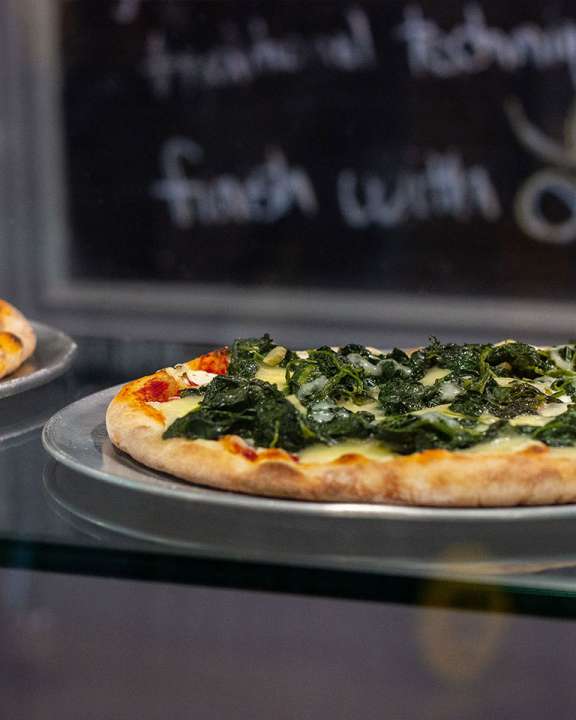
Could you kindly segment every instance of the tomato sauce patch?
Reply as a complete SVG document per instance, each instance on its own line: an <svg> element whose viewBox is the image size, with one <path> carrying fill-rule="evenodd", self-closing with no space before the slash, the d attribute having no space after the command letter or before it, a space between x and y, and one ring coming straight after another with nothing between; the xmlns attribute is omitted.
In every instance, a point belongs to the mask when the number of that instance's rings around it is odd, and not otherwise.
<svg viewBox="0 0 576 720"><path fill-rule="evenodd" d="M188 363L188 367L192 370L200 370L216 374L223 375L227 373L229 364L229 356L227 347L205 354Z"/></svg>

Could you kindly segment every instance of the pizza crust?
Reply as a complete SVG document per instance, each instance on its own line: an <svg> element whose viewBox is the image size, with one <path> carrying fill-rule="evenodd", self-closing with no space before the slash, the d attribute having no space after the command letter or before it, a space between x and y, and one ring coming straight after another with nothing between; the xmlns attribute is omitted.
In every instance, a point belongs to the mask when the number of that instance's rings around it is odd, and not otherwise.
<svg viewBox="0 0 576 720"><path fill-rule="evenodd" d="M0 379L10 374L20 367L34 352L36 345L36 335L31 325L19 311L7 302L0 299Z"/></svg>
<svg viewBox="0 0 576 720"><path fill-rule="evenodd" d="M148 404L161 385L165 398L176 396L180 388L173 376L163 371L127 384L114 399L107 410L106 422L109 436L114 445L145 465L186 481L230 491L255 495L313 501L379 503L447 507L502 507L572 503L576 501L576 451L553 450L538 442L517 452L472 453L431 450L408 456L397 456L381 461L366 458L356 454L345 455L331 462L305 463L281 450L262 450L256 453L240 438L228 436L216 441L175 439L163 440L165 422L163 414ZM190 369L200 367L196 359L187 364Z"/></svg>

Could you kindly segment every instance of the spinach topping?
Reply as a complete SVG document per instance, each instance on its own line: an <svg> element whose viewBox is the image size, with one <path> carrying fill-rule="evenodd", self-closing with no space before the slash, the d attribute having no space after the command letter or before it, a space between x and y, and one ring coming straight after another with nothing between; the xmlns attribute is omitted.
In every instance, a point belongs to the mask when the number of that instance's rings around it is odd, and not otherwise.
<svg viewBox="0 0 576 720"><path fill-rule="evenodd" d="M557 368L545 353L531 346L517 342L513 342L493 347L485 353L485 362L500 375L532 379L545 375L550 371Z"/></svg>
<svg viewBox="0 0 576 720"><path fill-rule="evenodd" d="M227 376L216 376L207 387L205 396L199 407L173 422L162 436L166 439L180 437L191 439L216 439L223 435L235 434L261 447L279 447L294 453L315 442L330 444L344 438L367 438L371 433L371 426L374 416L365 412L356 413L329 403L313 404L306 415L301 414L297 409L275 385L259 380L249 380Z"/></svg>
<svg viewBox="0 0 576 720"><path fill-rule="evenodd" d="M366 371L347 361L346 356L327 347L322 347L309 351L307 358L295 356L286 364L287 372L286 376L289 392L295 395L302 404L306 405L326 399L337 400L350 400L359 405L369 401L370 397L368 391L374 384L370 375L366 376ZM372 369L373 364L366 360Z"/></svg>
<svg viewBox="0 0 576 720"><path fill-rule="evenodd" d="M541 427L523 426L517 428L522 433L551 447L559 447L568 446L576 443L576 410L571 409L555 418L545 425Z"/></svg>
<svg viewBox="0 0 576 720"><path fill-rule="evenodd" d="M206 387L183 391L180 395L204 394L199 407L173 422L164 434L165 438L177 437L214 439L227 434L235 434L260 447L279 447L295 453L314 443L333 444L346 439L375 439L396 453L407 454L433 448L464 449L496 438L529 437L554 447L576 445L576 405L543 425L512 425L507 421L519 416L536 414L547 402L568 396L576 401L576 342L544 351L513 340L498 345L442 343L432 337L428 345L410 355L397 348L384 355L354 343L336 349L325 346L298 354L275 343L268 334L258 338L236 340L231 347L228 375L215 377ZM286 387L282 389L256 378L260 367L285 367Z"/></svg>
<svg viewBox="0 0 576 720"><path fill-rule="evenodd" d="M519 415L534 414L547 398L545 394L533 386L525 383L514 383L506 387L501 387L491 379L484 388L483 393L473 389L465 393L449 406L452 411L465 415L476 417L486 414L495 416L499 418L510 419Z"/></svg>
<svg viewBox="0 0 576 720"><path fill-rule="evenodd" d="M426 386L408 379L394 377L385 383L381 385L378 398L380 406L387 415L398 415L415 411L441 404L442 402L437 385Z"/></svg>
<svg viewBox="0 0 576 720"><path fill-rule="evenodd" d="M353 439L362 439L369 438L373 432L374 415L363 411L353 412L345 408L326 402L320 402L310 406L306 416L307 425L315 434L316 442L331 444L348 438Z"/></svg>
<svg viewBox="0 0 576 720"><path fill-rule="evenodd" d="M560 359L569 367L564 369L575 371L576 369L576 341L572 341L571 344L563 346L559 346L555 349Z"/></svg>
<svg viewBox="0 0 576 720"><path fill-rule="evenodd" d="M236 377L253 378L267 353L271 351L275 346L269 335L265 334L264 336L258 339L252 338L235 340L230 349L229 375Z"/></svg>
<svg viewBox="0 0 576 720"><path fill-rule="evenodd" d="M265 359L274 349L279 347L274 343L269 335L265 334L260 338L241 339L234 341L230 349L230 360L228 374L233 377L242 377L248 379L253 378ZM280 364L284 368L293 354L289 350Z"/></svg>
<svg viewBox="0 0 576 720"><path fill-rule="evenodd" d="M545 352L519 342L508 342L500 345L478 344L441 344L436 338L432 338L429 345L413 354L409 364L418 369L420 378L431 366L437 366L451 370L454 378L471 377L484 384L491 377L513 377L531 379L544 375L557 368Z"/></svg>
<svg viewBox="0 0 576 720"><path fill-rule="evenodd" d="M440 413L431 412L423 415L403 415L387 418L378 425L376 432L376 437L385 442L390 449L399 454L407 454L433 448L438 448L455 450L467 448L482 441L486 438L486 431L477 431L454 418Z"/></svg>
<svg viewBox="0 0 576 720"><path fill-rule="evenodd" d="M199 407L173 422L163 435L165 439L179 437L194 439L216 439L223 435L233 434L254 442L258 447L278 447L291 451L297 451L316 439L315 433L309 429L300 413L274 385L258 380L247 380L241 377L217 376L208 384L203 401Z"/></svg>
<svg viewBox="0 0 576 720"><path fill-rule="evenodd" d="M450 370L453 377L474 376L481 376L482 357L491 349L491 345L469 344L459 345L451 343L442 345L436 338L431 338L430 344L412 354L408 361L414 378L419 379L423 377L427 370L435 366Z"/></svg>

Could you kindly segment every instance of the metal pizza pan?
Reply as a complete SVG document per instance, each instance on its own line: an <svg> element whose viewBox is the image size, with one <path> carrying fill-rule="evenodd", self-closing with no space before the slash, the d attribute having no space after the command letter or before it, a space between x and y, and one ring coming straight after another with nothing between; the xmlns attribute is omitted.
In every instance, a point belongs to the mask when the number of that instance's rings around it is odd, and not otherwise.
<svg viewBox="0 0 576 720"><path fill-rule="evenodd" d="M381 569L392 563L397 567L423 563L430 569L448 564L455 568L494 569L494 563L545 568L576 562L576 505L479 509L412 507L378 504L310 502L244 495L190 484L140 465L109 443L104 422L106 408L119 388L105 390L73 403L54 415L44 428L43 441L47 451L72 472L53 470L49 484L51 493L71 512L110 529L140 538L210 553L265 559L288 558L300 563L305 559L323 565Z"/></svg>
<svg viewBox="0 0 576 720"><path fill-rule="evenodd" d="M50 382L64 373L70 366L77 349L76 343L66 334L52 327L41 323L33 322L32 324L37 336L37 345L34 353L18 370L7 377L0 380L0 400L22 393Z"/></svg>

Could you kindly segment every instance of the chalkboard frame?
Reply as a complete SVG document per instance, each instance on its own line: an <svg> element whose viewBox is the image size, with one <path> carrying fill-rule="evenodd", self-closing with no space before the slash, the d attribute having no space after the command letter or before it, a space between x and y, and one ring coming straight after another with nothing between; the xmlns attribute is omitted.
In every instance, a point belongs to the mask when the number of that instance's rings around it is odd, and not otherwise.
<svg viewBox="0 0 576 720"><path fill-rule="evenodd" d="M576 303L488 298L459 298L437 295L391 294L303 290L248 290L236 287L165 285L158 287L123 282L105 283L72 281L67 269L66 249L73 240L68 223L61 110L59 103L60 73L58 23L62 0L6 0L0 7L0 76L6 101L0 105L0 122L7 139L2 150L5 172L0 178L0 248L6 262L0 265L0 281L7 292L32 315L76 333L224 343L234 335L250 335L269 330L291 343L336 342L343 336L368 342L415 343L432 334L458 339L496 338L513 335L536 341L573 336Z"/></svg>

